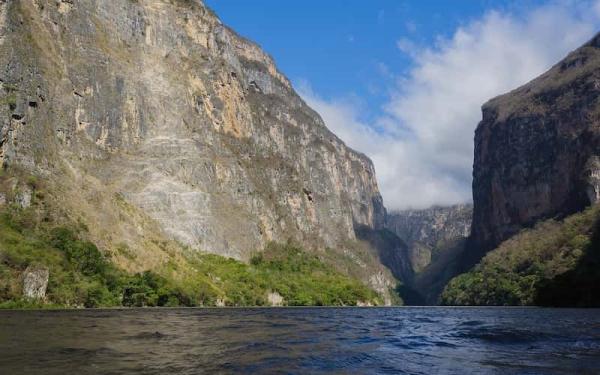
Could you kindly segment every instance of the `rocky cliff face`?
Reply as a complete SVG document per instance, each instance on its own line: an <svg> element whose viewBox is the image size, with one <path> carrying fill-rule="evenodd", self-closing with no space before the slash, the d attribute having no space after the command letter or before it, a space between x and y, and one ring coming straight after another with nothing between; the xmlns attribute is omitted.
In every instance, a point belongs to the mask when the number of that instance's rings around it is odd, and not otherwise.
<svg viewBox="0 0 600 375"><path fill-rule="evenodd" d="M386 227L393 232L407 244L412 267L416 272L420 272L431 263L432 259L439 251L443 251L448 245L458 240L467 238L470 234L472 215L472 206L464 204L445 207L434 207L422 210L407 210L390 213L386 218Z"/></svg>
<svg viewBox="0 0 600 375"><path fill-rule="evenodd" d="M471 250L472 255L480 256L523 228L545 218L567 215L577 211L599 199L600 153L600 36L596 36L540 77L508 94L493 99L483 106L483 119L476 130L473 191L474 199L473 235L475 248Z"/></svg>
<svg viewBox="0 0 600 375"><path fill-rule="evenodd" d="M270 241L295 240L312 249L340 248L356 257L348 243L356 240L354 227L382 228L385 215L371 160L349 148L326 128L321 118L302 101L268 55L257 46L223 25L200 1L182 0L0 0L0 127L0 159L5 168L19 166L47 179L66 210L86 223L101 246L109 247L124 242L134 249L157 244L156 231L191 248L243 259ZM379 280L380 289L392 282L381 268L370 278Z"/></svg>

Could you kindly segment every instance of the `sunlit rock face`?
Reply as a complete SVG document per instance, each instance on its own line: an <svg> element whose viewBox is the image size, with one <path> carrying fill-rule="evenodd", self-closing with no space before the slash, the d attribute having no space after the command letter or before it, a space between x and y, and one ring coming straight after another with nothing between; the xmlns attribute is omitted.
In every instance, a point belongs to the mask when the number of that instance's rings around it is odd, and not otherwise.
<svg viewBox="0 0 600 375"><path fill-rule="evenodd" d="M587 205L598 201L600 174L599 162L600 148L600 37L597 36L581 48L573 52L546 73L529 83L509 93L492 100L483 106L483 119L476 130L473 191L474 199L473 238L475 246L473 251L480 254L492 248L524 227L546 218L566 215L580 210Z"/></svg>
<svg viewBox="0 0 600 375"><path fill-rule="evenodd" d="M49 193L70 217L87 225L91 238L102 248L127 248L138 257L135 270L162 264L169 249L160 238L174 240L192 250L201 250L245 260L270 241L295 241L317 252L332 248L355 262L361 277L389 300L388 290L395 285L390 273L380 263L376 251L358 243L354 228L382 229L385 214L372 163L367 157L350 149L326 128L320 116L306 105L268 55L257 46L226 27L202 2L187 0L0 0L0 162L7 168L16 167L43 177ZM116 251L114 256L126 264L134 264Z"/></svg>
<svg viewBox="0 0 600 375"><path fill-rule="evenodd" d="M24 271L23 276L23 296L27 299L36 299L40 300L45 298L49 279L49 271L47 268L39 267L32 267L30 266Z"/></svg>

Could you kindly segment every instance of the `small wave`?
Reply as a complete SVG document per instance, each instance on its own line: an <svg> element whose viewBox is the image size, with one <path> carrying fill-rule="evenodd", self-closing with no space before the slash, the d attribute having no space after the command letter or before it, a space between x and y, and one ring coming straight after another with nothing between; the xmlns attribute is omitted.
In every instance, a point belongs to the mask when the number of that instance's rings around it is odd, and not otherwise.
<svg viewBox="0 0 600 375"><path fill-rule="evenodd" d="M507 344L518 344L539 341L547 338L547 334L527 330L515 329L480 327L482 328L472 329L456 333L452 336L467 339L476 339L489 342L493 342Z"/></svg>
<svg viewBox="0 0 600 375"><path fill-rule="evenodd" d="M416 317L413 321L421 323L438 323L439 321L440 320L433 319L426 317Z"/></svg>
<svg viewBox="0 0 600 375"><path fill-rule="evenodd" d="M269 327L272 328L292 328L297 326L297 324L293 323L275 323L271 322L273 323L269 323Z"/></svg>
<svg viewBox="0 0 600 375"><path fill-rule="evenodd" d="M371 361L375 360L375 359L372 355L364 353L357 353L342 360L338 362L340 362L341 367L354 367L360 364Z"/></svg>
<svg viewBox="0 0 600 375"><path fill-rule="evenodd" d="M459 326L480 326L484 324L484 322L477 320L468 320L470 321L465 321L460 323Z"/></svg>
<svg viewBox="0 0 600 375"><path fill-rule="evenodd" d="M449 342L443 341L433 341L433 343L435 346L442 347L453 348L457 348L458 346Z"/></svg>
<svg viewBox="0 0 600 375"><path fill-rule="evenodd" d="M578 350L600 350L600 338L580 338L573 341L572 347Z"/></svg>
<svg viewBox="0 0 600 375"><path fill-rule="evenodd" d="M120 353L117 351L110 348L105 347L101 347L92 349L88 348L66 347L62 347L64 348L59 348L55 351L60 355L65 355L71 357L88 357L101 355L106 356L113 356L117 357Z"/></svg>
<svg viewBox="0 0 600 375"><path fill-rule="evenodd" d="M146 340L155 339L155 340L167 338L165 337L169 336L158 331L153 331L155 332L142 332L138 334L129 337L130 339L141 340Z"/></svg>
<svg viewBox="0 0 600 375"><path fill-rule="evenodd" d="M387 342L392 345L399 348L408 349L415 349L435 345L435 343L427 341L427 339L423 337L417 337L411 336L413 337L404 337L392 339L388 339Z"/></svg>

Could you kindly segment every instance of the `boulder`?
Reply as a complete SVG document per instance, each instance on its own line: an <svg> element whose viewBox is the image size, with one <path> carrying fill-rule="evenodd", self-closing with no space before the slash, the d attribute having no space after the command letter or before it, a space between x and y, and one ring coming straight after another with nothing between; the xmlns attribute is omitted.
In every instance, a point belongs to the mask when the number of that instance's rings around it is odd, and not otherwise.
<svg viewBox="0 0 600 375"><path fill-rule="evenodd" d="M23 297L30 299L44 299L45 297L49 279L49 270L44 267L35 267L29 266L25 271L23 275Z"/></svg>

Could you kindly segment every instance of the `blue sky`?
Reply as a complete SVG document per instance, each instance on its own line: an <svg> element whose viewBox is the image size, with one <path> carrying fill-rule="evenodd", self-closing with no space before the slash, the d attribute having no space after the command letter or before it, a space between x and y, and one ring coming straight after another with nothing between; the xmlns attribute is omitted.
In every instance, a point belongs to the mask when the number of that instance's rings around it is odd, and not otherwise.
<svg viewBox="0 0 600 375"><path fill-rule="evenodd" d="M473 132L480 118L480 106L490 98L516 88L542 73L600 30L600 0L473 0L437 1L363 0L313 0L293 1L271 0L205 0L224 22L242 35L260 44L275 60L280 70L291 79L301 96L320 113L328 127L350 146L368 155L374 162L380 188L387 207L392 209L419 208L470 201L473 146Z"/></svg>
<svg viewBox="0 0 600 375"><path fill-rule="evenodd" d="M441 36L449 36L460 26L480 17L489 9L522 9L538 6L542 1L517 1L464 0L452 1L346 0L313 0L293 1L271 0L206 0L207 4L219 15L224 22L241 34L258 43L274 57L279 67L297 86L309 82L314 91L325 97L346 97L355 99L361 104L365 120L370 120L379 113L379 108L386 102L390 88L390 74L403 74L411 67L412 60L396 46L401 38L408 38L418 44L431 45Z"/></svg>

